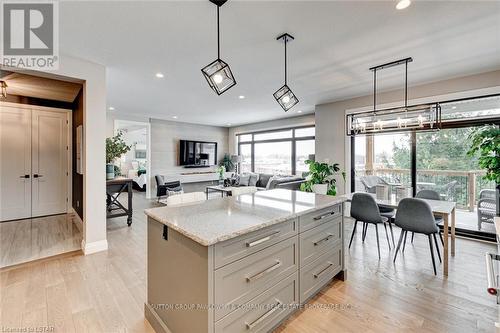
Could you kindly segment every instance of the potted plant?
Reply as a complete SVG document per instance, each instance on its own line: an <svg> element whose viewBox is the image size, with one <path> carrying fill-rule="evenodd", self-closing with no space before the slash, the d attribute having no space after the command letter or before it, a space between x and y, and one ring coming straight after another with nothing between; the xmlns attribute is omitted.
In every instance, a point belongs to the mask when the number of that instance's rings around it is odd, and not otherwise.
<svg viewBox="0 0 500 333"><path fill-rule="evenodd" d="M305 162L309 167L309 172L307 173L306 180L300 187L301 191L312 192L319 194L325 194L335 196L337 192L336 183L336 178L334 177L340 173L345 181L345 172L340 171L340 167L338 163L330 164L326 161L323 163L311 160L306 160Z"/></svg>
<svg viewBox="0 0 500 333"><path fill-rule="evenodd" d="M123 139L123 132L119 131L116 135L110 138L106 138L106 180L113 179L115 176L115 167L113 163L116 159L131 150L131 146L127 145Z"/></svg>
<svg viewBox="0 0 500 333"><path fill-rule="evenodd" d="M223 185L224 181L225 175L226 170L224 166L219 166L216 170L219 176L219 185Z"/></svg>
<svg viewBox="0 0 500 333"><path fill-rule="evenodd" d="M494 125L487 125L478 129L472 133L469 138L472 142L469 151L467 152L468 156L473 156L479 152L478 163L482 169L486 170L486 174L483 178L490 181L494 181L496 184L496 212L497 216L500 216L500 128Z"/></svg>
<svg viewBox="0 0 500 333"><path fill-rule="evenodd" d="M219 162L219 166L224 166L226 171L230 172L234 171L235 166L232 159L230 155L226 153L223 157L221 161Z"/></svg>

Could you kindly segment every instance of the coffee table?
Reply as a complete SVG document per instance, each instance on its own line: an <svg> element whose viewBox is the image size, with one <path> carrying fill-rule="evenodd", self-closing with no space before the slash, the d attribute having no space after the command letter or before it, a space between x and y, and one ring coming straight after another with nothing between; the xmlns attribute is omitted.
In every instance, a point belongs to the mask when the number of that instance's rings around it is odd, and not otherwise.
<svg viewBox="0 0 500 333"><path fill-rule="evenodd" d="M225 187L222 185L213 185L211 186L207 186L205 191L207 200L208 200L209 194L209 193L214 192L220 192L222 197L227 196L231 196L233 187Z"/></svg>

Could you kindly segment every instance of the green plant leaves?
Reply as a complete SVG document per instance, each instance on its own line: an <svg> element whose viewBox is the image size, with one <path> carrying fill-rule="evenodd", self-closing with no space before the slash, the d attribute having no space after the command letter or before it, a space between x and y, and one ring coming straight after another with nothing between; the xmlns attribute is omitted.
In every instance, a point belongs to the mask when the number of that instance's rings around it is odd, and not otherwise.
<svg viewBox="0 0 500 333"><path fill-rule="evenodd" d="M131 150L131 144L130 146L126 144L122 137L124 132L120 131L114 136L110 138L106 138L106 163L109 164L113 162L117 158Z"/></svg>
<svg viewBox="0 0 500 333"><path fill-rule="evenodd" d="M337 194L336 181L337 180L333 177L340 172L345 182L345 173L343 170L341 173L340 165L337 163L330 165L327 163L322 163L310 160L306 160L305 164L309 166L309 171L307 174L307 178L306 182L302 183L299 190L306 192L312 192L313 185L318 184L328 184L328 189L327 194L334 196Z"/></svg>
<svg viewBox="0 0 500 333"><path fill-rule="evenodd" d="M473 132L469 137L472 143L468 152L467 153L468 156L473 156L479 153L478 162L479 166L486 171L486 175L482 178L492 181L495 181L498 185L500 182L500 128L494 125L486 125Z"/></svg>

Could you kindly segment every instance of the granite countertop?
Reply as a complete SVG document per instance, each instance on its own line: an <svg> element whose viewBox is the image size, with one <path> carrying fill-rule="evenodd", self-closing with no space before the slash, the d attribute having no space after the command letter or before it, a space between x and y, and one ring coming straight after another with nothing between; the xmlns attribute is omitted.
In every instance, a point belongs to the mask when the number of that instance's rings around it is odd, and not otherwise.
<svg viewBox="0 0 500 333"><path fill-rule="evenodd" d="M291 219L309 212L344 202L345 198L339 196L335 197L310 193L280 189L261 191L255 193L217 199L182 206L153 208L145 210L146 215L164 224L204 246L208 246Z"/></svg>

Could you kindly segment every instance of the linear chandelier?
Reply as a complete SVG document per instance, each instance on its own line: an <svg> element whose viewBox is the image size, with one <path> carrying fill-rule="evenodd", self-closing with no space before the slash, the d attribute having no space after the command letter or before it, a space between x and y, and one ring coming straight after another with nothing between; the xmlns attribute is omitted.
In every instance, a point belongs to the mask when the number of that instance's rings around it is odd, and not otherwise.
<svg viewBox="0 0 500 333"><path fill-rule="evenodd" d="M236 85L236 81L228 64L220 59L220 32L219 13L220 7L228 0L208 0L217 6L217 48L218 50L217 59L205 67L201 70L209 85L218 95L220 95L235 85Z"/></svg>
<svg viewBox="0 0 500 333"><path fill-rule="evenodd" d="M439 130L441 126L441 108L439 103L425 104L408 106L408 64L414 60L410 57L370 68L374 72L373 95L373 111L350 114L346 115L346 130L348 136L373 134L380 133L410 131L426 131ZM376 110L376 98L377 94L376 85L377 82L376 77L377 71L404 64L405 66L405 89L404 106L400 107Z"/></svg>
<svg viewBox="0 0 500 333"><path fill-rule="evenodd" d="M285 112L291 109L295 105L300 101L298 99L292 91L287 85L287 43L295 38L287 33L285 33L276 38L279 40L283 40L284 44L284 85L276 91L273 95L277 102L278 102Z"/></svg>

